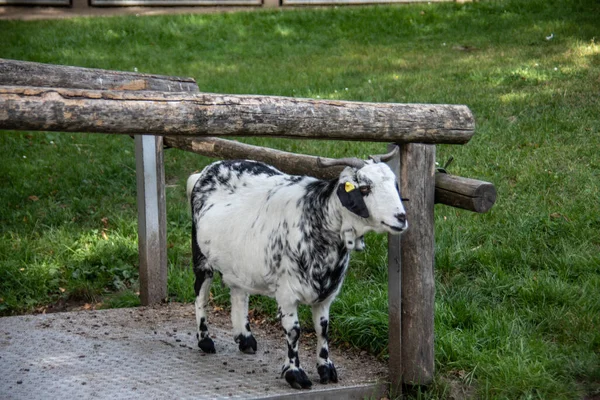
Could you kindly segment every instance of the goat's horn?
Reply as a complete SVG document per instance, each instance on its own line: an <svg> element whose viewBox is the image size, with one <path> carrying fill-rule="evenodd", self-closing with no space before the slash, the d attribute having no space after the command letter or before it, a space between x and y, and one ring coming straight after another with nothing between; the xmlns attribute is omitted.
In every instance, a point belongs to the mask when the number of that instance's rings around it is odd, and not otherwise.
<svg viewBox="0 0 600 400"><path fill-rule="evenodd" d="M338 166L342 165L343 166L348 166L353 167L359 169L366 165L365 161L357 158L351 158L329 159L322 159L319 157L317 157L317 165L322 168L329 167Z"/></svg>
<svg viewBox="0 0 600 400"><path fill-rule="evenodd" d="M392 159L397 154L399 150L399 146L395 146L393 150L390 152L385 154L375 155L371 155L370 154L369 159L373 160L375 163L386 162Z"/></svg>

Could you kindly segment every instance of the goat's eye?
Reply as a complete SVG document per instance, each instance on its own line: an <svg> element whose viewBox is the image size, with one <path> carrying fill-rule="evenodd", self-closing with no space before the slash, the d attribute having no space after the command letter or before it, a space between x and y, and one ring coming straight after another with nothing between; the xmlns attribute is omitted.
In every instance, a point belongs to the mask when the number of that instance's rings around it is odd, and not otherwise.
<svg viewBox="0 0 600 400"><path fill-rule="evenodd" d="M359 191L360 191L362 195L368 195L371 191L371 186L365 185L363 186L359 186Z"/></svg>

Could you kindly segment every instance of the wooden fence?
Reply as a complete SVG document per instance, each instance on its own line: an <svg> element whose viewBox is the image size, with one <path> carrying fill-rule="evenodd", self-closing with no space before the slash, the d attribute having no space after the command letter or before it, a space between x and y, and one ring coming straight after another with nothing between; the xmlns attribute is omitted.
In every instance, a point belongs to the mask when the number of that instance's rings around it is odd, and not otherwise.
<svg viewBox="0 0 600 400"><path fill-rule="evenodd" d="M343 5L385 4L396 3L407 3L457 1L465 1L463 0L0 0L0 5L26 5L72 7L79 9L105 7L172 7L209 6L229 7L234 6L238 7L242 6L247 7L281 7L292 6Z"/></svg>
<svg viewBox="0 0 600 400"><path fill-rule="evenodd" d="M496 191L491 183L451 175L437 171L435 163L435 143L465 144L474 134L474 118L467 106L419 104L367 103L289 98L269 96L240 96L200 93L194 79L51 65L0 59L0 130L23 130L135 134L140 266L140 297L144 305L162 302L167 297L166 220L163 144L216 158L249 158L267 162L286 172L328 178L335 176L339 169L321 169L316 166L316 157L296 154L241 143L211 136L269 136L311 139L328 139L387 142L389 147L400 146L400 156L389 163L396 173L403 196L410 200L405 204L410 227L402 236L389 236L388 260L389 334L389 379L393 390L399 393L402 384L427 385L434 379L434 204L439 203L480 213L487 212L495 203Z"/></svg>

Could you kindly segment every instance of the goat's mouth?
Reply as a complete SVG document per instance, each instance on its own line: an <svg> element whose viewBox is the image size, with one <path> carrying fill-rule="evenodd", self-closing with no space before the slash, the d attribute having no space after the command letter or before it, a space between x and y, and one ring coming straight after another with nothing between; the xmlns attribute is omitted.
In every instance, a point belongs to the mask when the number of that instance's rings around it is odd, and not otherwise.
<svg viewBox="0 0 600 400"><path fill-rule="evenodd" d="M390 230L398 233L402 232L407 228L407 224L399 225L392 225L388 224L383 221L381 221L382 225L386 226Z"/></svg>

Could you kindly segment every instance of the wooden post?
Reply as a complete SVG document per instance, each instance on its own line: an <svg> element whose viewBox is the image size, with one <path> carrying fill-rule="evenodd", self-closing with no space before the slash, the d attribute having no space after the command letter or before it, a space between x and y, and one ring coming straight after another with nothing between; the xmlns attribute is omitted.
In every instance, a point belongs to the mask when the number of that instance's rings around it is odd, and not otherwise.
<svg viewBox="0 0 600 400"><path fill-rule="evenodd" d="M402 291L401 280L401 236L388 234L388 312L389 366L390 393L392 398L399 397L402 392L402 328L401 313L402 309L401 298ZM387 163L395 174L399 187L401 187L400 162L399 158L395 157ZM391 150L397 145L391 144L387 148Z"/></svg>
<svg viewBox="0 0 600 400"><path fill-rule="evenodd" d="M409 199L404 203L407 212L408 230L400 237L401 243L402 319L401 323L402 335L402 378L404 384L415 385L427 385L432 382L434 373L434 298L435 294L434 279L434 211L435 177L435 146L423 144L406 144L401 147L400 158L400 185L402 197Z"/></svg>
<svg viewBox="0 0 600 400"><path fill-rule="evenodd" d="M138 232L140 295L142 305L147 305L159 303L167 297L166 214L165 182L163 160L163 138L159 136L141 135L135 135L135 142L137 191L138 219Z"/></svg>

